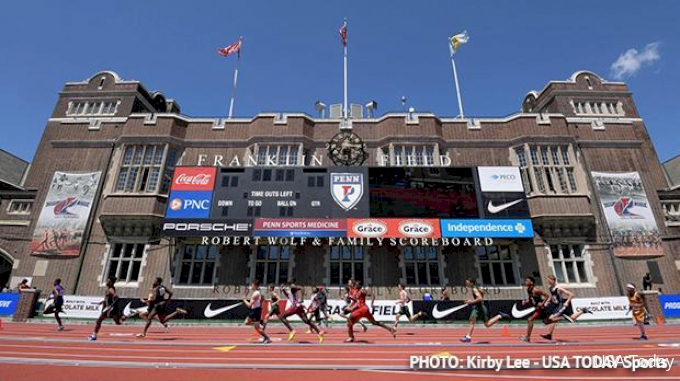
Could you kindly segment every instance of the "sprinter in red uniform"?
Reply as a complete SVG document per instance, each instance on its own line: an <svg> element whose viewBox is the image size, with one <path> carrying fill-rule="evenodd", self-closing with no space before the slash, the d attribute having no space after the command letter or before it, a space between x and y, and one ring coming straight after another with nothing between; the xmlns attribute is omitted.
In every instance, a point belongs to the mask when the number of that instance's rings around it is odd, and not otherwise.
<svg viewBox="0 0 680 381"><path fill-rule="evenodd" d="M375 301L375 296L370 291L363 289L360 281L355 281L354 288L352 296L357 302L349 317L347 325L349 337L344 342L353 342L354 338L353 325L358 322L362 318L366 318L374 325L379 326L389 331L396 339L396 333L395 329L375 320L369 308L366 304L366 297L370 294L372 301L371 306Z"/></svg>

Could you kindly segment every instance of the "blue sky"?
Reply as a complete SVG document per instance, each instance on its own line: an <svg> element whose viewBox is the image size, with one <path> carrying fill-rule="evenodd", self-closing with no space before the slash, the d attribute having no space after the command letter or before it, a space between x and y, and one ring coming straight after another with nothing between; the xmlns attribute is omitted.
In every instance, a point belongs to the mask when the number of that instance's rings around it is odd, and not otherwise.
<svg viewBox="0 0 680 381"><path fill-rule="evenodd" d="M0 147L30 161L64 82L82 80L101 70L114 70L125 79L139 80L150 90L158 90L180 102L183 113L192 116L227 116L235 57L218 57L216 49L234 42L242 34L244 41L235 116L252 116L261 112L305 112L315 116L314 102L338 103L342 101L342 49L337 30L346 16L349 20L349 102L364 104L374 98L379 104L378 114L403 110L399 99L403 94L417 111L430 111L442 116L458 115L446 37L467 29L471 41L458 52L457 61L466 116L504 116L516 112L527 90L540 90L550 79L566 80L576 70L587 69L613 80L612 64L623 55L623 80L628 83L662 161L679 154L677 125L680 120L680 25L677 21L680 2L594 1L338 1L87 1L49 2L24 0L5 3L0 18L0 105L3 122Z"/></svg>

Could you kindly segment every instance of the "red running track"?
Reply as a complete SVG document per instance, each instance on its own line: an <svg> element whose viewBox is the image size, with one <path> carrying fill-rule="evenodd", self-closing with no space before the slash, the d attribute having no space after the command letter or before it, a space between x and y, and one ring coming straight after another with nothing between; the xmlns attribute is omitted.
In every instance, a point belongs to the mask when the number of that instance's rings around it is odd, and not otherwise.
<svg viewBox="0 0 680 381"><path fill-rule="evenodd" d="M161 379L165 381L185 380L303 380L310 377L327 381L344 380L441 380L460 378L475 380L499 380L506 379L529 380L569 380L646 379L651 380L680 379L680 325L648 326L649 341L634 340L638 329L630 325L612 326L591 326L565 325L557 328L558 341L541 340L542 327L536 327L534 343L523 343L517 339L524 331L523 327L510 328L508 337L501 328L476 328L473 344L462 344L458 340L465 332L463 328L413 328L402 324L397 340L379 327L371 327L367 333L356 332L357 343L343 344L346 334L344 325L328 329L324 344L318 344L315 335L305 333L301 326L295 341L288 344L286 330L273 322L268 328L275 342L269 345L257 344L250 328L198 327L178 327L167 333L152 329L147 338L136 338L134 334L140 332L141 326L104 326L97 342L86 341L92 326L74 325L61 332L55 332L55 325L6 323L0 333L0 380L104 380ZM469 355L478 359L525 359L531 369L508 369L506 361L500 371L477 369L437 370L409 370L409 356L435 355L458 356L461 367L465 367ZM670 370L639 370L635 373L626 369L576 369L576 356L635 355L643 358L660 357L675 359ZM567 359L570 369L544 369L542 356L559 356Z"/></svg>

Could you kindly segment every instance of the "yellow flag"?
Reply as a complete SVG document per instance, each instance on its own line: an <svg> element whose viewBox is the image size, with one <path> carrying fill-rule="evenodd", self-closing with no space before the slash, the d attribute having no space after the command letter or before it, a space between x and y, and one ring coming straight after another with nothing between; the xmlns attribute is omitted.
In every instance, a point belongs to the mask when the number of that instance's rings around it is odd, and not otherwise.
<svg viewBox="0 0 680 381"><path fill-rule="evenodd" d="M467 31L463 31L465 32L450 37L450 43L452 48L454 52L456 52L460 46L468 42L469 38Z"/></svg>

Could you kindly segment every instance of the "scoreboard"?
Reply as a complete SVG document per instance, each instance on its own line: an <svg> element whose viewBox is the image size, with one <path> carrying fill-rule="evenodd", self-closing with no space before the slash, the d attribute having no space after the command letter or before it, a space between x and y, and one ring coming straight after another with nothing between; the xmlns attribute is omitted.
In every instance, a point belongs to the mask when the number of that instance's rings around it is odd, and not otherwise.
<svg viewBox="0 0 680 381"><path fill-rule="evenodd" d="M340 235L348 229L348 222L364 219L428 219L432 220L501 218L510 219L525 218L529 216L526 200L517 168L509 167L355 167L178 167L175 171L163 230L165 235L232 234L251 234L284 235L293 230L299 235L305 234L327 236Z"/></svg>
<svg viewBox="0 0 680 381"><path fill-rule="evenodd" d="M256 168L223 168L218 171L217 180L212 202L211 218L233 218L237 219L262 217L267 218L336 218L363 217L368 215L369 207L368 193L364 186L364 180L368 178L368 168L362 167L353 168L351 172L344 168L313 168L260 167ZM335 194L339 202L334 199ZM347 189L347 194L342 193Z"/></svg>

